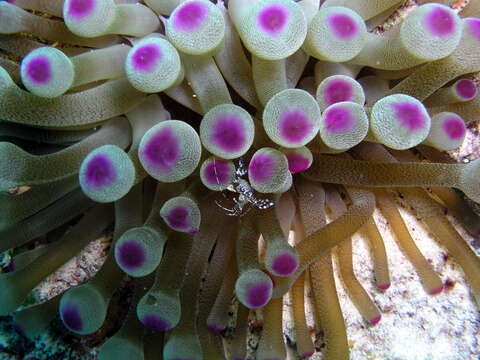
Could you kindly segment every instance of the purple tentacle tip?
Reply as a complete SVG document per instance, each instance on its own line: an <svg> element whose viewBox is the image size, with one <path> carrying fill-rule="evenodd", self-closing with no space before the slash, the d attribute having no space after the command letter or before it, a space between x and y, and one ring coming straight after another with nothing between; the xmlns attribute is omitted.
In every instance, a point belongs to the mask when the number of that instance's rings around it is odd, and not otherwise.
<svg viewBox="0 0 480 360"><path fill-rule="evenodd" d="M112 163L108 156L100 153L91 158L86 167L86 185L95 188L100 188L112 184L115 180L117 176L116 172Z"/></svg>
<svg viewBox="0 0 480 360"><path fill-rule="evenodd" d="M457 82L456 87L455 85L456 90L460 96L466 99L472 99L476 96L478 91L473 81L466 79L464 79Z"/></svg>
<svg viewBox="0 0 480 360"><path fill-rule="evenodd" d="M425 127L426 119L423 113L418 105L408 102L404 102L400 103L396 103L392 104L392 107L398 120L399 120L403 127L407 128L409 131L414 132L422 129Z"/></svg>
<svg viewBox="0 0 480 360"><path fill-rule="evenodd" d="M206 166L204 170L204 176L209 183L223 185L227 183L229 179L229 173L230 169L227 163L220 160L215 160L217 161L213 161Z"/></svg>
<svg viewBox="0 0 480 360"><path fill-rule="evenodd" d="M339 38L343 40L349 40L358 34L359 30L358 24L349 15L343 14L333 14L328 17L327 21L330 28L335 35Z"/></svg>
<svg viewBox="0 0 480 360"><path fill-rule="evenodd" d="M444 287L442 283L442 286L439 287L430 291L429 294L432 295L436 295L440 294L443 290Z"/></svg>
<svg viewBox="0 0 480 360"><path fill-rule="evenodd" d="M61 317L64 324L70 329L74 331L81 331L83 327L83 323L78 309L75 305L66 305L62 307L61 312Z"/></svg>
<svg viewBox="0 0 480 360"><path fill-rule="evenodd" d="M286 154L287 159L288 161L288 165L289 171L293 174L298 173L304 171L309 168L310 164L310 160L300 154L292 152Z"/></svg>
<svg viewBox="0 0 480 360"><path fill-rule="evenodd" d="M351 101L353 94L353 89L351 83L345 80L341 79L337 79L329 81L325 89L325 99L326 107L339 102Z"/></svg>
<svg viewBox="0 0 480 360"><path fill-rule="evenodd" d="M132 241L126 241L121 243L118 249L118 260L123 268L131 270L140 268L144 264L146 257L145 249L141 245L136 242Z"/></svg>
<svg viewBox="0 0 480 360"><path fill-rule="evenodd" d="M132 60L133 66L135 70L145 72L149 72L153 70L156 62L162 57L162 53L160 49L157 45L153 44L148 44L141 46L137 49L133 55Z"/></svg>
<svg viewBox="0 0 480 360"><path fill-rule="evenodd" d="M152 330L159 331L165 331L170 330L172 326L171 325L168 321L158 316L154 315L145 315L141 320L144 326Z"/></svg>
<svg viewBox="0 0 480 360"><path fill-rule="evenodd" d="M87 16L92 13L95 7L97 1L93 0L71 0L69 6L68 11L68 15L73 18L79 20Z"/></svg>
<svg viewBox="0 0 480 360"><path fill-rule="evenodd" d="M282 31L285 27L288 20L288 10L284 7L278 4L274 4L265 8L261 11L258 16L258 24L263 31L271 35L276 35Z"/></svg>
<svg viewBox="0 0 480 360"><path fill-rule="evenodd" d="M313 124L311 124L307 116L302 110L297 109L293 109L287 111L282 114L279 123L279 131L281 136L287 141L292 143L296 143L302 141L310 132L313 127Z"/></svg>
<svg viewBox="0 0 480 360"><path fill-rule="evenodd" d="M468 21L468 27L471 34L476 40L480 41L480 19L476 18L469 18Z"/></svg>
<svg viewBox="0 0 480 360"><path fill-rule="evenodd" d="M262 307L267 304L270 298L270 294L271 288L269 284L265 283L254 285L249 288L247 294L247 302L251 308L258 308Z"/></svg>
<svg viewBox="0 0 480 360"><path fill-rule="evenodd" d="M449 138L453 140L457 140L462 138L464 137L466 133L466 129L465 124L461 118L455 117L453 116L448 118L443 122L442 127L445 132Z"/></svg>
<svg viewBox="0 0 480 360"><path fill-rule="evenodd" d="M170 226L175 229L185 229L189 227L188 217L189 213L188 209L182 206L177 206L170 210L168 214L165 217L169 225Z"/></svg>
<svg viewBox="0 0 480 360"><path fill-rule="evenodd" d="M379 323L381 319L381 315L378 315L378 316L374 318L370 321L370 325L374 326L375 325Z"/></svg>
<svg viewBox="0 0 480 360"><path fill-rule="evenodd" d="M256 182L262 183L270 179L272 174L275 161L270 156L262 154L256 154L250 162L248 170L252 179Z"/></svg>
<svg viewBox="0 0 480 360"><path fill-rule="evenodd" d="M424 24L431 34L440 37L445 37L451 35L455 30L455 21L454 16L452 12L442 7L437 7L427 14L424 19Z"/></svg>
<svg viewBox="0 0 480 360"><path fill-rule="evenodd" d="M392 284L388 283L386 284L382 284L377 286L377 288L383 291L387 290L390 286Z"/></svg>
<svg viewBox="0 0 480 360"><path fill-rule="evenodd" d="M152 166L164 171L168 171L175 165L177 160L180 155L180 150L178 142L173 133L172 129L167 126L160 130L149 139L142 154L145 160Z"/></svg>
<svg viewBox="0 0 480 360"><path fill-rule="evenodd" d="M308 353L307 353L300 355L301 360L302 359L306 359L311 357L314 353L315 352L310 352Z"/></svg>
<svg viewBox="0 0 480 360"><path fill-rule="evenodd" d="M207 328L210 330L214 332L219 333L225 330L225 327L218 327L217 325L213 324L209 324L208 323Z"/></svg>
<svg viewBox="0 0 480 360"><path fill-rule="evenodd" d="M278 256L276 256L272 263L272 269L276 275L283 276L288 276L294 273L298 266L298 262L296 257L289 253L285 253Z"/></svg>
<svg viewBox="0 0 480 360"><path fill-rule="evenodd" d="M45 56L40 55L30 60L26 66L26 73L30 81L35 84L42 85L47 84L51 80L52 74L51 64L49 59Z"/></svg>
<svg viewBox="0 0 480 360"><path fill-rule="evenodd" d="M228 115L223 115L218 117L212 127L212 131L210 141L217 146L225 151L235 152L240 150L243 146L245 142L245 130L240 118L234 115L230 114Z"/></svg>
<svg viewBox="0 0 480 360"><path fill-rule="evenodd" d="M207 17L208 13L208 10L206 5L200 2L190 2L180 7L174 16L173 23L175 29L183 31L190 32L197 30L203 23Z"/></svg>
<svg viewBox="0 0 480 360"><path fill-rule="evenodd" d="M326 129L329 132L334 134L343 133L350 131L354 126L354 119L352 114L350 110L342 107L335 107L326 110L324 114L324 118Z"/></svg>

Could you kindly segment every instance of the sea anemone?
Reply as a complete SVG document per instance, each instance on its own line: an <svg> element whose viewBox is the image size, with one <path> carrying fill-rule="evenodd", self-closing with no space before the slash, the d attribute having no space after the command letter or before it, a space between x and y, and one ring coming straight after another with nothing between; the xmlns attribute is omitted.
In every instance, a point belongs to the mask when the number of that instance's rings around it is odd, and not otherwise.
<svg viewBox="0 0 480 360"><path fill-rule="evenodd" d="M139 359L162 356L166 360L246 359L248 313L263 314L263 330L256 353L256 360L286 359L282 322L285 295L291 300L297 355L308 359L315 351L306 316L306 288L310 288L316 329L323 332L327 359L349 359L349 349L345 324L336 291L332 259L338 258L338 271L350 298L367 324L374 326L381 320L380 310L355 276L352 261L353 234L360 233L370 242L377 290L386 291L391 285L385 246L372 212L377 208L387 220L400 247L415 268L428 295L438 295L445 285L417 247L402 217L396 199L399 194L464 271L476 301L480 303L480 260L443 212L445 207L463 221L470 234L479 235L480 223L459 194L480 203L480 159L461 163L438 162L441 152L457 149L465 139L468 125L477 120L480 107L476 84L469 75L480 71L480 9L476 0L461 9L430 1L412 7L402 22L388 29L372 28L403 1L287 0L146 0L141 2L121 0L9 0L0 2L0 159L0 251L14 249L10 271L0 275L0 315L13 314L15 328L29 338L43 332L58 312L65 327L78 335L93 334L104 325L112 298L127 274L134 288L123 315L120 328L100 346L99 359ZM101 234L110 233L113 224L113 243L104 265L89 281L32 307L22 306L31 290ZM234 295L237 321L232 331L228 316ZM221 340L227 329L234 334L226 353ZM24 245L40 238L47 246L30 248Z"/></svg>

